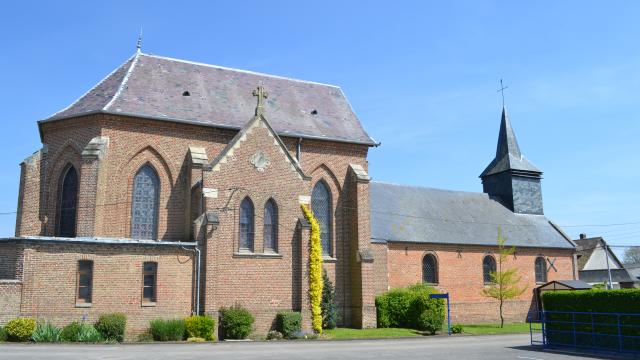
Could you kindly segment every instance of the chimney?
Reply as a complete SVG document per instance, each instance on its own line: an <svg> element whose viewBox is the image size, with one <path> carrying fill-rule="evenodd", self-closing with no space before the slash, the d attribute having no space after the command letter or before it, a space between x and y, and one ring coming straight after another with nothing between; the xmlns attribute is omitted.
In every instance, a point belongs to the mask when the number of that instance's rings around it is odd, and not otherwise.
<svg viewBox="0 0 640 360"><path fill-rule="evenodd" d="M587 237L587 235L585 233L581 233L579 236L581 240L586 239Z"/></svg>

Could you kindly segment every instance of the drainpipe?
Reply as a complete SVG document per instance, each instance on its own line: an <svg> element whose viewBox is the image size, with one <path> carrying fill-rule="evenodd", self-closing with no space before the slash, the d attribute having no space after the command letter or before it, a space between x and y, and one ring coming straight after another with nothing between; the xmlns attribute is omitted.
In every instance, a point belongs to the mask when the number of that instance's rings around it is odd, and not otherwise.
<svg viewBox="0 0 640 360"><path fill-rule="evenodd" d="M197 254L197 258L196 277L197 275L196 284L196 315L200 315L200 280L201 258L201 252L197 245L194 249Z"/></svg>
<svg viewBox="0 0 640 360"><path fill-rule="evenodd" d="M302 138L299 138L296 147L296 158L298 162L298 164L300 164L301 156L301 146Z"/></svg>

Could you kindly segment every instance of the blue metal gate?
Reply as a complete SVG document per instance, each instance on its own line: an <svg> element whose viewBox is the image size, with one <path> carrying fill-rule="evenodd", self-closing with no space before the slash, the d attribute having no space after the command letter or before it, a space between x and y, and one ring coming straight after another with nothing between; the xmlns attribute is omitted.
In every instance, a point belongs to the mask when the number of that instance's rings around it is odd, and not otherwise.
<svg viewBox="0 0 640 360"><path fill-rule="evenodd" d="M602 351L640 354L640 314L612 313L577 312L542 311L537 322L530 321L531 344L542 346L546 348L576 348L598 352Z"/></svg>

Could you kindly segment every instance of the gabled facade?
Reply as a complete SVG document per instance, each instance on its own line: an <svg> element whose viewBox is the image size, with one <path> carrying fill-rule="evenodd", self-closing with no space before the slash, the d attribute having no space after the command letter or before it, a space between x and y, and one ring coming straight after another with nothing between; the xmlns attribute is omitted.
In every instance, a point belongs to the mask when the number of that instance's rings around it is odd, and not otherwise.
<svg viewBox="0 0 640 360"><path fill-rule="evenodd" d="M250 309L256 317L256 330L267 333L278 310L302 310L306 328L310 323L307 303L308 227L299 206L306 205L324 213L325 269L335 286L343 326L375 326L373 291L361 288L370 284L371 268L360 264L359 252L369 247L367 187L366 174L368 149L376 143L366 134L339 87L137 53L72 105L39 123L43 148L23 162L15 237L0 240L0 255L17 270L7 271L11 296L0 299L9 316L49 316L47 302L56 302L54 321L62 323L120 309L129 315L131 334L144 330L152 318L183 316L195 312L217 315L219 308L239 303ZM92 296L87 300L75 277L87 272L91 260ZM35 285L53 281L62 275L66 282L36 292ZM55 253L60 261L54 264L43 259ZM155 279L155 287L145 287L145 279ZM147 264L156 274L146 275Z"/></svg>

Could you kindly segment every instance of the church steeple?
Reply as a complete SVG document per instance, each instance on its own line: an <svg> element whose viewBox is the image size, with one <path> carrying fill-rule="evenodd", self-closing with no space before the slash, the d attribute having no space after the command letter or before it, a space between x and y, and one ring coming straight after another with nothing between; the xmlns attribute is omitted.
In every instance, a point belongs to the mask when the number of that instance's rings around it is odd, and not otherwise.
<svg viewBox="0 0 640 360"><path fill-rule="evenodd" d="M543 214L541 187L541 178L542 172L523 156L519 146L510 120L505 107L503 105L500 129L495 158L480 175L485 193L497 200L516 213L535 214Z"/></svg>

